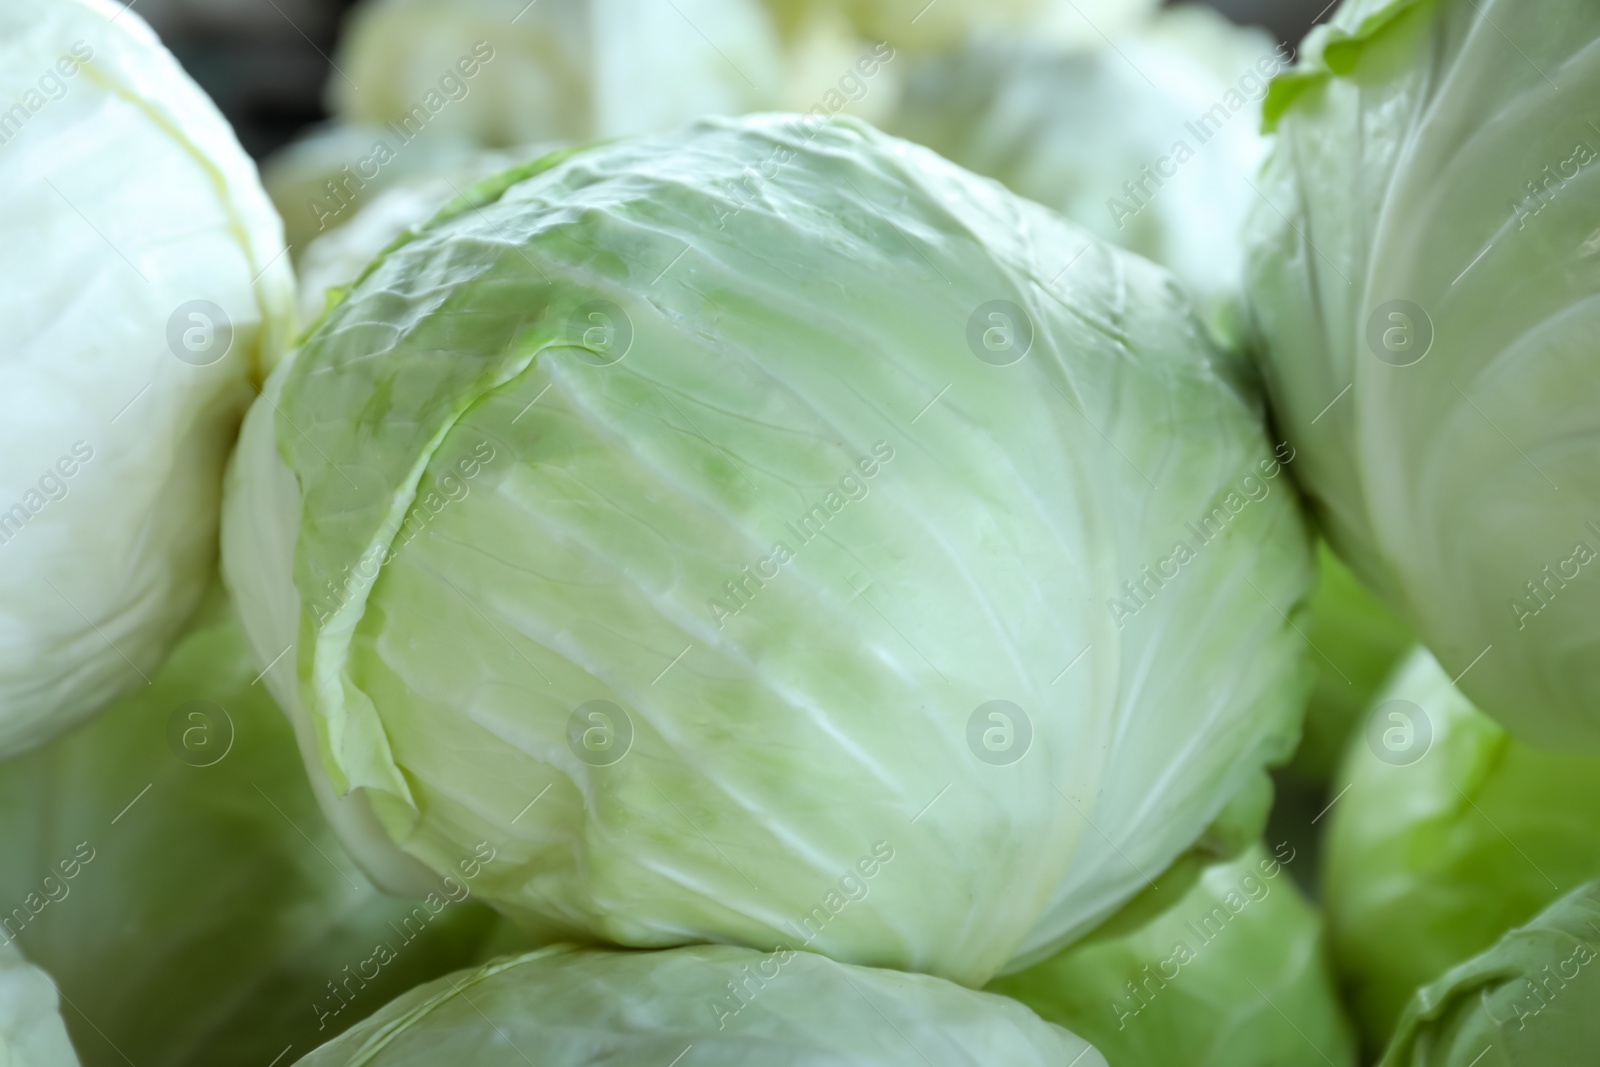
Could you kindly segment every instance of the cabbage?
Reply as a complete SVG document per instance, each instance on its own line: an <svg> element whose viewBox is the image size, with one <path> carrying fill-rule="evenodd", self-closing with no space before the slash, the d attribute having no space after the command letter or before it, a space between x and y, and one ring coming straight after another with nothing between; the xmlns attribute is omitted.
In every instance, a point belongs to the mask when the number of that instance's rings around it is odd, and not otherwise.
<svg viewBox="0 0 1600 1067"><path fill-rule="evenodd" d="M1302 739L1288 770L1302 780L1324 784L1331 779L1343 755L1350 733L1358 726L1378 692L1415 643L1408 627L1366 589L1324 543L1319 546L1320 582L1311 603L1312 624L1307 634L1318 670L1316 687L1307 706Z"/></svg>
<svg viewBox="0 0 1600 1067"><path fill-rule="evenodd" d="M313 771L383 832L345 832L352 849L398 889L408 861L442 873L479 839L503 856L475 891L536 933L656 948L703 940L797 948L982 984L1017 952L1048 953L1115 911L1193 843L1238 795L1262 795L1264 762L1287 755L1310 677L1295 624L1310 578L1308 539L1238 362L1214 348L1166 273L935 157L856 122L754 117L548 159L481 186L379 260L275 377L247 420L226 491L225 569L262 663L296 645L267 682L319 747ZM737 184L767 161L778 171L753 194Z"/></svg>
<svg viewBox="0 0 1600 1067"><path fill-rule="evenodd" d="M1593 829L1600 820L1600 761L1583 753L1542 751L1519 743L1468 703L1430 654L1417 650L1376 703L1364 729L1354 738L1335 787L1349 789L1331 809L1324 868L1325 894L1332 948L1356 1016L1371 1046L1381 1048L1412 992L1453 966L1490 947L1503 932L1530 919L1572 886L1600 877L1600 846Z"/></svg>
<svg viewBox="0 0 1600 1067"><path fill-rule="evenodd" d="M1302 457L1296 468L1337 551L1413 628L1477 705L1533 744L1600 749L1600 584L1583 578L1600 551L1600 469L1593 463L1598 424L1587 386L1600 301L1600 199L1593 194L1600 135L1587 119L1600 78L1600 6L1575 0L1516 6L1497 0L1362 0L1346 4L1305 42L1302 67L1277 81L1265 109L1278 137L1246 239L1253 315L1277 420Z"/></svg>
<svg viewBox="0 0 1600 1067"><path fill-rule="evenodd" d="M0 10L0 244L7 254L0 295L0 659L0 757L41 743L86 718L126 687L145 684L197 603L214 567L221 470L252 388L274 361L291 325L292 278L281 252L281 227L232 131L136 15L102 0L14 0Z"/></svg>
<svg viewBox="0 0 1600 1067"><path fill-rule="evenodd" d="M901 108L887 127L1066 215L1104 239L1141 253L1172 269L1192 290L1211 301L1232 294L1241 284L1242 258L1236 235L1255 196L1249 180L1267 150L1258 132L1259 104L1270 76L1284 67L1288 55L1260 31L1237 28L1209 9L1181 6L1108 48L1066 49L1036 34L986 37L916 65L910 75Z"/></svg>
<svg viewBox="0 0 1600 1067"><path fill-rule="evenodd" d="M266 1063L279 1053L303 1054L415 984L473 962L496 917L486 907L458 899L475 884L459 870L422 902L381 897L351 863L316 810L291 728L260 684L242 636L221 596L213 595L152 683L115 703L94 722L0 767L0 933L51 974L62 992L63 1012L86 1065ZM0 1036L6 1039L8 976L0 969ZM36 992L27 1003L44 1008L54 1002Z"/></svg>
<svg viewBox="0 0 1600 1067"><path fill-rule="evenodd" d="M990 983L988 990L1016 998L1049 1020L1087 1038L1115 1067L1273 1067L1289 1063L1355 1064L1354 1042L1335 993L1316 912L1284 872L1297 851L1281 844L1270 853L1259 843L1235 860L1210 866L1190 892L1156 919L1128 931L1111 927L1033 967Z"/></svg>
<svg viewBox="0 0 1600 1067"><path fill-rule="evenodd" d="M481 179L504 170L515 162L511 153L481 150L433 173L397 181L380 190L374 190L349 213L348 224L330 230L310 243L299 261L299 323L302 330L308 330L318 322L340 290L357 279L369 262L404 232L429 220L440 208ZM548 149L529 148L524 150L530 159L547 154Z"/></svg>
<svg viewBox="0 0 1600 1067"><path fill-rule="evenodd" d="M58 994L48 976L28 963L12 944L0 945L0 1063L10 1067L78 1067L79 1063L60 1015Z"/></svg>
<svg viewBox="0 0 1600 1067"><path fill-rule="evenodd" d="M1535 1067L1592 1062L1600 1042L1600 989L1591 966L1600 952L1600 883L1591 882L1571 892L1525 925L1504 935L1491 949L1457 967L1416 993L1379 1067Z"/></svg>
<svg viewBox="0 0 1600 1067"><path fill-rule="evenodd" d="M356 1028L300 1061L302 1067L396 1067L447 1062L465 1067L534 1062L543 1067L597 1067L604 1064L669 1064L680 1058L699 1067L847 1065L851 1067L963 1067L978 1063L1025 1067L1105 1067L1105 1060L1084 1042L1003 997L973 992L931 977L852 967L807 952L761 952L722 946L704 946L649 953L609 952L558 946L450 975L408 993Z"/></svg>
<svg viewBox="0 0 1600 1067"><path fill-rule="evenodd" d="M782 65L775 29L758 0L370 0L364 0L349 17L336 59L340 72L328 84L330 110L346 121L387 126L395 156L406 154L412 141L448 134L496 147L535 142L578 142L666 130L705 114L733 114L772 106L782 83Z"/></svg>

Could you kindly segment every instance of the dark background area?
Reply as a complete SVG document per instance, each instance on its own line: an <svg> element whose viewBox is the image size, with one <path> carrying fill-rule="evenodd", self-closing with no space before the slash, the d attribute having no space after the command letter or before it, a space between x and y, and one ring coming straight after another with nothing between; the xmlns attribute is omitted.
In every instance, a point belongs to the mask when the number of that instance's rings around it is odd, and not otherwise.
<svg viewBox="0 0 1600 1067"><path fill-rule="evenodd" d="M326 117L321 98L344 15L356 0L134 0L133 9L147 20L234 125L245 148L258 160L280 147L302 129ZM1278 40L1298 43L1310 26L1333 6L1326 0L1211 0L1212 5L1237 22L1265 26Z"/></svg>
<svg viewBox="0 0 1600 1067"><path fill-rule="evenodd" d="M1279 40L1297 45L1315 22L1320 21L1332 10L1334 3L1329 0L1211 0L1210 4L1240 24L1264 26Z"/></svg>

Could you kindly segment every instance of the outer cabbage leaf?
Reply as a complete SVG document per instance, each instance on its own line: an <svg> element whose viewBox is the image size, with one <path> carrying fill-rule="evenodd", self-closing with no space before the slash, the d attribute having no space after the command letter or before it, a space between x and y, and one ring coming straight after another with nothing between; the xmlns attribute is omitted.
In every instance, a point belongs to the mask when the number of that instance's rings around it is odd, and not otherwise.
<svg viewBox="0 0 1600 1067"><path fill-rule="evenodd" d="M365 1022L301 1061L302 1067L398 1067L445 1062L471 1067L537 1062L543 1067L599 1067L604 1064L685 1062L703 1067L739 1067L754 1063L798 1067L827 1063L853 1067L952 1067L1001 1063L1014 1067L1105 1067L1105 1060L1085 1042L1006 998L972 991L926 976L847 966L807 952L765 953L723 946L703 946L647 953L609 952L558 946L450 975L408 993Z"/></svg>
<svg viewBox="0 0 1600 1067"><path fill-rule="evenodd" d="M292 324L292 279L282 249L281 226L232 130L135 13L101 0L15 0L0 10L0 205L0 246L6 249L0 313L6 327L0 342L0 757L40 743L81 721L155 669L201 596L214 567L221 470L252 388L276 360Z"/></svg>
<svg viewBox="0 0 1600 1067"><path fill-rule="evenodd" d="M291 728L264 690L229 607L217 591L149 686L121 699L92 723L0 767L0 935L50 972L63 994L63 1013L86 1065L264 1063L280 1052L302 1055L414 984L474 962L497 917L465 896L475 884L458 869L449 886L436 880L431 901L382 897L351 863L316 810ZM0 1034L4 1033L5 994L0 990Z"/></svg>
<svg viewBox="0 0 1600 1067"><path fill-rule="evenodd" d="M509 153L481 150L464 157L452 157L450 163L371 192L351 213L346 224L329 230L310 243L300 261L299 322L302 330L310 330L342 295L343 289L360 277L368 264L404 233L425 223L444 206L480 180L504 171L520 158L540 158L550 153L550 147L531 146Z"/></svg>
<svg viewBox="0 0 1600 1067"><path fill-rule="evenodd" d="M1409 628L1353 575L1324 542L1319 547L1319 584L1311 602L1311 624L1307 635L1318 671L1317 682L1308 705L1300 745L1288 769L1298 778L1314 782L1330 781L1346 749L1349 737L1362 723L1377 694L1416 642Z"/></svg>
<svg viewBox="0 0 1600 1067"><path fill-rule="evenodd" d="M764 117L706 122L667 138L609 145L516 171L477 188L377 261L277 376L247 420L226 495L225 568L263 663L295 643L298 668L268 673L274 692L319 745L316 775L383 825L382 834L346 834L371 869L389 856L443 871L467 841L488 840L505 859L478 892L535 931L651 948L702 940L812 948L852 963L899 966L981 985L1016 952L1046 953L1093 927L1145 887L1290 749L1310 673L1294 623L1309 582L1309 544L1240 365L1213 346L1169 275L926 151L854 123ZM778 159L779 173L742 202L739 180Z"/></svg>
<svg viewBox="0 0 1600 1067"><path fill-rule="evenodd" d="M1349 789L1331 810L1324 872L1331 945L1355 1014L1371 1047L1381 1049L1413 990L1491 946L1503 932L1526 921L1573 886L1600 877L1600 847L1593 830L1600 818L1600 760L1581 753L1543 751L1521 744L1471 706L1431 655L1418 649L1379 698L1363 731L1353 738L1336 787ZM1388 734L1398 755L1379 759Z"/></svg>
<svg viewBox="0 0 1600 1067"><path fill-rule="evenodd" d="M1564 897L1523 926L1504 935L1491 948L1417 991L1379 1067L1535 1067L1592 1062L1600 1040L1600 989L1593 964L1600 952L1600 883L1588 883Z"/></svg>
<svg viewBox="0 0 1600 1067"><path fill-rule="evenodd" d="M1042 1016L1090 1040L1112 1067L1275 1067L1279 1064L1325 1062L1353 1067L1356 1045L1335 991L1317 914L1284 871L1296 854L1285 845L1269 852L1258 843L1237 859L1209 867L1192 889L1170 909L1135 929L1087 939L1044 962L991 983L988 990L1016 998Z"/></svg>
<svg viewBox="0 0 1600 1067"><path fill-rule="evenodd" d="M1346 5L1307 41L1303 67L1277 84L1266 108L1278 135L1247 238L1253 320L1277 419L1301 456L1297 470L1337 551L1413 628L1480 708L1532 743L1600 748L1600 586L1583 571L1600 555L1600 474L1592 461L1600 417L1592 398L1593 338L1600 309L1600 200L1594 193L1600 150L1600 7L1572 0L1526 6L1498 0L1371 0Z"/></svg>
<svg viewBox="0 0 1600 1067"><path fill-rule="evenodd" d="M1236 860L1260 841L1274 808L1274 783L1268 775L1261 774L1254 777L1230 799L1213 822L1192 845L1135 896L1085 936L1083 940L1111 938L1140 928L1169 911L1192 892L1205 872L1218 864ZM1051 958L1049 953L1032 952L1029 957L1012 960L1004 971L1011 973L1033 966L1042 958Z"/></svg>
<svg viewBox="0 0 1600 1067"><path fill-rule="evenodd" d="M347 121L409 128L418 137L453 135L494 147L536 142L580 142L669 129L703 115L738 113L772 107L782 86L783 68L775 27L758 0L538 0L365 0L350 16L336 61L346 76L329 80L329 109Z"/></svg>
<svg viewBox="0 0 1600 1067"><path fill-rule="evenodd" d="M9 1067L79 1067L79 1060L74 1052L59 1010L59 998L54 984L46 974L30 964L12 944L0 945L0 1062Z"/></svg>
<svg viewBox="0 0 1600 1067"><path fill-rule="evenodd" d="M1150 26L1095 49L1065 49L1037 34L985 37L919 63L910 75L900 111L887 125L891 131L928 145L948 158L1060 211L1104 239L1145 255L1173 270L1191 290L1211 300L1237 292L1243 269L1237 234L1256 195L1250 182L1267 149L1258 131L1260 103L1272 75L1283 68L1290 54L1258 30L1237 28L1209 9L1190 6L1167 11Z"/></svg>

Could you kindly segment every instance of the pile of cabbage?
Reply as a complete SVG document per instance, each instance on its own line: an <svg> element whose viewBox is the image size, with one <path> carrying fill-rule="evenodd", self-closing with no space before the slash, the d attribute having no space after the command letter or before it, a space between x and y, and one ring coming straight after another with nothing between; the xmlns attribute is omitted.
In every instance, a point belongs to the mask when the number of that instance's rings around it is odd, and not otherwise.
<svg viewBox="0 0 1600 1067"><path fill-rule="evenodd" d="M1344 0L1300 43L1145 0L364 0L348 19L328 87L329 120L256 169L221 114L134 11L105 0L13 0L0 14L0 306L0 1065L847 1065L1532 1067L1589 1062L1600 1034L1600 702L1593 563L1600 551L1591 340L1600 306L1600 214L1589 168L1600 155L1600 13L1571 0L1513 12L1504 0Z"/></svg>

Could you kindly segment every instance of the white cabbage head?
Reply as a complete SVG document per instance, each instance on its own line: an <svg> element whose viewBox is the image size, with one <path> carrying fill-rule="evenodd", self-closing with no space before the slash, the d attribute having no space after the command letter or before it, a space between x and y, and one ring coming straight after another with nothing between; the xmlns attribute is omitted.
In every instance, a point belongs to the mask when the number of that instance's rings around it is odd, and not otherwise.
<svg viewBox="0 0 1600 1067"><path fill-rule="evenodd" d="M102 0L13 0L0 9L0 207L0 320L6 324L0 339L0 757L41 742L83 719L127 686L145 684L204 590L214 568L222 466L251 393L285 344L292 317L292 280L277 217L227 123L135 14Z"/></svg>
<svg viewBox="0 0 1600 1067"><path fill-rule="evenodd" d="M226 575L274 692L318 748L311 772L381 831L344 830L364 863L447 870L471 842L488 840L506 861L474 891L535 932L655 948L695 941L805 945L838 958L982 983L1019 952L1046 953L1112 914L1185 851L1237 796L1259 790L1264 762L1287 755L1310 679L1295 623L1311 578L1308 540L1241 360L1215 348L1170 274L935 156L858 123L771 116L703 122L672 135L553 156L481 185L380 257L277 375L248 417L229 477L223 539Z"/></svg>
<svg viewBox="0 0 1600 1067"><path fill-rule="evenodd" d="M1301 456L1298 472L1334 548L1408 621L1473 703L1532 744L1600 749L1600 508L1600 408L1595 402L1596 335L1600 322L1600 116L1591 105L1600 89L1600 7L1583 0L1550 0L1533 7L1496 0L1359 0L1347 3L1306 41L1301 67L1275 82L1265 112L1278 133L1247 236L1251 309L1276 418Z"/></svg>
<svg viewBox="0 0 1600 1067"><path fill-rule="evenodd" d="M1005 997L973 991L931 977L843 965L809 952L764 952L721 946L701 946L650 953L622 953L557 946L444 977L405 994L342 1036L299 1061L302 1067L417 1067L447 1062L470 1066L526 1061L545 1067L597 1067L602 1064L671 1064L676 1057L703 1067L813 1067L963 1067L978 1063L1023 1067L1105 1067L1106 1060L1086 1042Z"/></svg>

